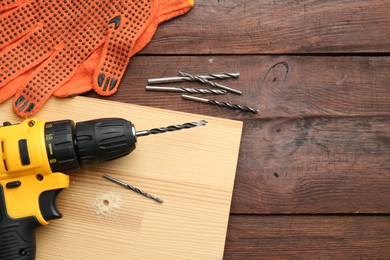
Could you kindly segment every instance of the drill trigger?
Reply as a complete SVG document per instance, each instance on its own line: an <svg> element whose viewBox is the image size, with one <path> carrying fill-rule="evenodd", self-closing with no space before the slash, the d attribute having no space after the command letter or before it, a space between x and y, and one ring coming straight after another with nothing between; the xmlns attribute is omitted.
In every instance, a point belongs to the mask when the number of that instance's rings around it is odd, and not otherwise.
<svg viewBox="0 0 390 260"><path fill-rule="evenodd" d="M58 219L62 217L62 215L57 208L56 204L56 200L58 195L63 189L64 188L59 188L61 189L58 189L46 191L42 193L41 194L39 198L39 204L41 213L44 219L47 221L55 219Z"/></svg>

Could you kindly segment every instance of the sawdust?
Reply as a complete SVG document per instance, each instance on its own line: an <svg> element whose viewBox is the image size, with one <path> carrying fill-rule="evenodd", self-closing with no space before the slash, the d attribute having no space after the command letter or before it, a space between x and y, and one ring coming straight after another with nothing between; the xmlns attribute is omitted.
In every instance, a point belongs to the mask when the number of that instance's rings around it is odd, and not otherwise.
<svg viewBox="0 0 390 260"><path fill-rule="evenodd" d="M105 193L100 193L97 195L93 204L95 211L98 216L109 216L111 215L117 210L121 207L121 198L118 193L112 192L107 192Z"/></svg>

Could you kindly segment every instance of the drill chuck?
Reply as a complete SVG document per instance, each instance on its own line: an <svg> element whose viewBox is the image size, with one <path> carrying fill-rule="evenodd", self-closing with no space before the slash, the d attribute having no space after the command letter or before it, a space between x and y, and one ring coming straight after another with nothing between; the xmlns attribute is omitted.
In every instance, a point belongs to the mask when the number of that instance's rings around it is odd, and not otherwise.
<svg viewBox="0 0 390 260"><path fill-rule="evenodd" d="M131 122L124 119L116 118L111 118L107 119L99 119L77 123L76 128L76 145L79 159L81 163L84 163L98 161L110 161L127 155L132 152L135 148L136 141L135 130Z"/></svg>
<svg viewBox="0 0 390 260"><path fill-rule="evenodd" d="M66 172L79 169L81 165L92 162L113 160L129 154L135 149L136 139L135 130L131 122L120 118L106 118L80 122L76 124L72 120L67 120L48 122L45 125L45 131L46 149L50 165L53 172Z"/></svg>

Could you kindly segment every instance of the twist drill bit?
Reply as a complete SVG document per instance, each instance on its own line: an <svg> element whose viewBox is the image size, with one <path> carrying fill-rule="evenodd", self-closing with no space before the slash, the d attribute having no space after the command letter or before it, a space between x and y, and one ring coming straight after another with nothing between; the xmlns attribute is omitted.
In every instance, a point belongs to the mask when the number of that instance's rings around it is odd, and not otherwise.
<svg viewBox="0 0 390 260"><path fill-rule="evenodd" d="M191 79L192 78L180 76L182 77L172 77L158 78L148 79L148 84L155 84L172 83L179 82L190 81ZM207 80L221 79L221 80L225 79L234 78L238 78L240 75L240 73L222 73L220 74L211 74L196 76L202 78L203 78Z"/></svg>
<svg viewBox="0 0 390 260"><path fill-rule="evenodd" d="M135 192L153 200L157 202L161 203L165 202L163 200L157 197L139 189L129 184L123 182L113 177L106 174L104 174L103 177L113 182L131 190Z"/></svg>
<svg viewBox="0 0 390 260"><path fill-rule="evenodd" d="M193 127L206 125L208 123L206 120L202 120L197 122L186 123L179 125L174 125L166 127L156 128L155 128L148 130L144 130L138 131L134 134L138 137L141 136L145 136L153 134L158 134L167 132L176 131L184 129L193 128Z"/></svg>
<svg viewBox="0 0 390 260"><path fill-rule="evenodd" d="M240 74L238 73L223 73L219 74L209 74L199 77L205 78L207 80L213 80L217 79L222 80L232 78L238 78Z"/></svg>
<svg viewBox="0 0 390 260"><path fill-rule="evenodd" d="M206 103L219 106L222 107L226 107L231 109L240 110L246 112L251 112L257 114L259 111L259 109L252 108L244 105L231 104L227 102L219 101L215 100L211 100L188 95L182 95L182 98L199 102Z"/></svg>
<svg viewBox="0 0 390 260"><path fill-rule="evenodd" d="M224 94L228 91L221 89L212 89L188 88L176 87L156 86L145 86L146 90L154 91L158 91L177 92L187 93L198 94L215 94L219 95Z"/></svg>
<svg viewBox="0 0 390 260"><path fill-rule="evenodd" d="M234 89L218 83L210 81L204 78L197 76L192 75L188 73L180 71L179 74L182 76L188 78L185 80L190 81L196 81L200 82L204 84L208 84L212 86L217 88L221 88L236 94L241 95L242 93L241 91Z"/></svg>

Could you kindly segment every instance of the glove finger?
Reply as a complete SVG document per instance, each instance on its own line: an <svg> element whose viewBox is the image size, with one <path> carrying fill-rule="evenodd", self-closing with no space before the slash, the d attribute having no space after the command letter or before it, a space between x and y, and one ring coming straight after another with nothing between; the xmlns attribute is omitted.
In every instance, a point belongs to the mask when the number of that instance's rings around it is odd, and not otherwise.
<svg viewBox="0 0 390 260"><path fill-rule="evenodd" d="M59 97L67 97L72 95L81 94L89 91L93 89L94 81L93 81L95 69L99 67L100 60L103 50L104 46L103 45L93 52L89 58L80 65L72 78L68 81L61 87L53 93L54 96ZM153 35L152 33L144 33L137 41L132 52L130 54L130 58L144 47L150 40ZM150 29L154 32L157 25L153 26L148 26L145 32Z"/></svg>
<svg viewBox="0 0 390 260"><path fill-rule="evenodd" d="M73 77L78 68L88 57L92 53L101 46L100 39L94 39L94 41L86 51L78 43L76 38L70 41L70 43L61 45L56 47L57 50L34 71L28 79L27 84L17 90L14 97L14 102L13 106L15 113L21 117L28 117L38 111L46 101L55 91L63 86L67 81Z"/></svg>
<svg viewBox="0 0 390 260"><path fill-rule="evenodd" d="M59 97L66 97L71 95L80 94L87 92L92 90L93 80L93 76L99 61L103 48L103 46L101 46L91 54L91 56L87 58L84 62L80 64L73 76L61 87L53 93L54 96Z"/></svg>
<svg viewBox="0 0 390 260"><path fill-rule="evenodd" d="M60 87L67 77L71 76L73 69L70 65L64 65L63 61L66 59L65 55L66 53L63 48L55 52L32 73L23 86L18 89L14 96L13 107L16 114L24 118L28 117L38 111L55 90Z"/></svg>
<svg viewBox="0 0 390 260"><path fill-rule="evenodd" d="M95 50L89 58L80 65L72 78L68 81L60 88L53 93L54 96L59 97L65 97L77 94L81 94L89 91L93 89L93 85L94 83L93 79L94 73L99 64L103 49L104 45ZM143 34L137 40L135 44L133 49L130 54L130 58L145 47L150 41L157 27L157 23L154 23L154 25L149 25Z"/></svg>
<svg viewBox="0 0 390 260"><path fill-rule="evenodd" d="M156 10L156 4L144 1L139 3L133 8L128 10L129 13L123 16L119 14L109 21L111 25L105 40L105 43L100 61L94 75L94 82L93 89L99 94L105 96L111 95L116 92L118 86L130 59L130 54L138 37L141 35L151 20L151 16Z"/></svg>
<svg viewBox="0 0 390 260"><path fill-rule="evenodd" d="M194 4L194 0L161 0L159 4L158 12L157 14L158 24L178 16L182 15L187 12L192 8Z"/></svg>
<svg viewBox="0 0 390 260"><path fill-rule="evenodd" d="M153 5L137 6L141 9L134 8L129 16L137 19L126 19L121 23L122 17L119 15L111 20L115 22L115 28L110 28L109 33L106 38L105 45L103 50L102 57L95 72L93 89L99 94L105 96L111 95L116 92L124 72L132 56L143 48L152 38L157 28L158 24L179 15L183 14L189 10L193 4L193 0L163 0L158 2L159 6ZM120 24L125 24L123 29Z"/></svg>
<svg viewBox="0 0 390 260"><path fill-rule="evenodd" d="M188 11L194 4L194 0L162 0L161 2L160 0L157 14L143 33L137 40L131 55L132 56L139 52L141 50L150 42L156 31L159 24L165 21L175 17L183 14Z"/></svg>
<svg viewBox="0 0 390 260"><path fill-rule="evenodd" d="M27 34L36 27L37 23L36 20L34 23L34 17L30 15L31 16L25 16L23 9L27 7L21 6L7 12L1 14L0 19L0 50L12 43L16 41ZM4 5L0 4L0 13L5 10L18 6L28 1L14 1L8 5Z"/></svg>
<svg viewBox="0 0 390 260"><path fill-rule="evenodd" d="M80 65L72 78L68 81L60 88L53 93L54 96L59 97L66 97L77 94L81 94L89 91L93 89L93 76L95 71L99 64L103 49L104 46L101 46L85 61ZM138 40L137 40L133 50L130 54L130 58L142 49L150 40L154 32L157 25L149 26Z"/></svg>
<svg viewBox="0 0 390 260"><path fill-rule="evenodd" d="M44 44L45 39L41 39L41 34L42 30L40 27L36 27L36 28L24 37L18 41L4 49L0 53L0 88L8 83L20 75L34 67L40 64L52 54L54 50L54 44Z"/></svg>
<svg viewBox="0 0 390 260"><path fill-rule="evenodd" d="M93 81L92 80L94 72L99 61L100 56L102 51L102 45L86 60L78 67L73 77L69 81L65 82L63 86L56 90L53 95L57 97L66 97L71 95L80 94L90 91L92 88ZM1 88L0 103L4 102L14 95L20 86L24 86L27 82L27 80L31 75L38 67L38 65L12 80Z"/></svg>
<svg viewBox="0 0 390 260"><path fill-rule="evenodd" d="M28 79L36 68L36 67L33 68L27 71L18 77L17 77L1 88L0 103L1 103L7 100L13 96L15 94L19 87L25 85Z"/></svg>
<svg viewBox="0 0 390 260"><path fill-rule="evenodd" d="M53 93L54 96L59 97L66 97L77 94L81 94L89 91L93 89L93 85L94 83L93 79L94 73L99 64L103 49L103 45L93 52L91 56L78 67L73 77L68 81L61 87ZM133 50L130 54L130 58L142 49L150 40L154 33L155 29L157 25L149 26L138 40L137 40Z"/></svg>
<svg viewBox="0 0 390 260"><path fill-rule="evenodd" d="M27 2L27 0L9 0L7 1L2 1L0 4L0 13L1 13L16 7L22 4Z"/></svg>

